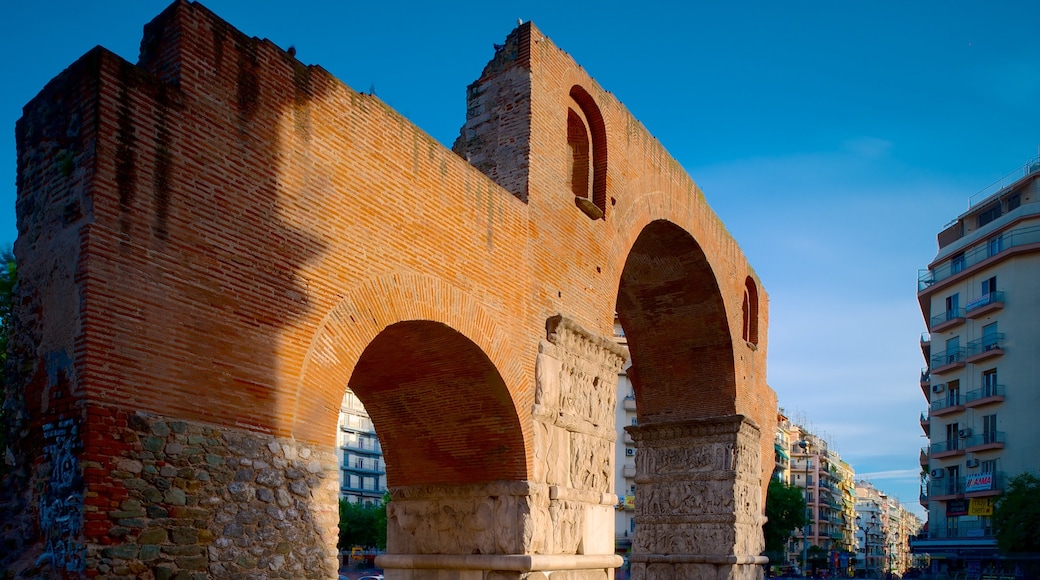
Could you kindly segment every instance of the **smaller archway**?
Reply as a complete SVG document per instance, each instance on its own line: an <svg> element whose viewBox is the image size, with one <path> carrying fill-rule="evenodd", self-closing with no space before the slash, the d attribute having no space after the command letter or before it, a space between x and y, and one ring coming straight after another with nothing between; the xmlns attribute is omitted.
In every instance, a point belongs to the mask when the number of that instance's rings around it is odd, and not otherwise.
<svg viewBox="0 0 1040 580"><path fill-rule="evenodd" d="M516 410L502 377L486 354L473 342L457 331L439 322L420 320L395 323L376 336L361 355L349 380L349 387L361 400L376 426L384 452L389 487L424 485L463 485L505 480L523 480L527 477L526 454Z"/></svg>

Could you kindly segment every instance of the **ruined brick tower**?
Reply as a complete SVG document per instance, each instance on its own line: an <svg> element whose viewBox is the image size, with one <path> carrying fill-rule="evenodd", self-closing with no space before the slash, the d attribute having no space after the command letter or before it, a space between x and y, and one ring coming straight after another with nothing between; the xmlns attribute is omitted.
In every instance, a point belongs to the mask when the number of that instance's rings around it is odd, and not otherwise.
<svg viewBox="0 0 1040 580"><path fill-rule="evenodd" d="M305 66L269 41L246 37L197 3L178 0L147 26L136 66L98 47L58 76L27 106L18 126L18 292L12 356L10 469L3 488L5 567L27 574L65 576L332 578L336 563L336 412L348 384L368 409L384 445L391 496L387 554L379 559L389 579L610 578L621 559L613 554L613 424L617 370L631 355L640 425L629 429L638 446L637 534L632 557L634 578L759 578L763 497L770 466L775 400L765 381L767 300L759 280L692 180L631 115L531 23L516 28L468 90L467 121L451 152L373 96L354 92L319 67ZM627 333L630 354L611 341L615 311Z"/></svg>

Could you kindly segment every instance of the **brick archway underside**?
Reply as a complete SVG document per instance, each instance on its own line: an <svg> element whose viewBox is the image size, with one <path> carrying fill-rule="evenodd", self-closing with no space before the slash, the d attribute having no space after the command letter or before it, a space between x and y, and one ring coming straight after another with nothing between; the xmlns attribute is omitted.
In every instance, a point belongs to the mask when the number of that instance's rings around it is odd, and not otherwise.
<svg viewBox="0 0 1040 580"><path fill-rule="evenodd" d="M388 483L393 486L484 483L499 480L520 480L526 477L525 447L512 400L501 377L488 357L470 340L444 324L430 321L408 321L389 326L370 343L355 366L348 386L358 395L375 424L385 453Z"/></svg>
<svg viewBox="0 0 1040 580"><path fill-rule="evenodd" d="M653 221L643 229L633 246L625 263L619 286L617 312L627 338L633 364L629 375L634 385L641 422L680 418L723 416L735 413L735 383L732 341L724 303L714 273L699 245L686 231L666 221Z"/></svg>

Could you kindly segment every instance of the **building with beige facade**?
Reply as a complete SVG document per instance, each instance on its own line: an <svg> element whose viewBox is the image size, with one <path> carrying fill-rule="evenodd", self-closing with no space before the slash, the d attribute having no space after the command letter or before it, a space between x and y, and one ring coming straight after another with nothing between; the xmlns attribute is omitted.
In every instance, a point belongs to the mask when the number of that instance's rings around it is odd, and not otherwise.
<svg viewBox="0 0 1040 580"><path fill-rule="evenodd" d="M854 471L830 445L827 441L799 425L791 425L789 429L790 485L802 488L807 503L809 524L802 530L796 530L789 546L789 561L801 564L813 546L827 554L828 561L824 568L843 571L849 567L854 545L855 491L852 482Z"/></svg>
<svg viewBox="0 0 1040 580"><path fill-rule="evenodd" d="M920 452L923 475L921 502L928 508L928 533L914 540L913 551L929 554L934 562L951 570L968 569L998 557L991 521L993 504L1011 476L1040 467L1040 425L1035 414L1040 405L1040 242L1040 160L1034 160L1004 179L969 199L969 208L938 233L938 254L919 276L918 297L927 331L920 342L927 368L922 371L921 388L929 409L920 422L930 444Z"/></svg>

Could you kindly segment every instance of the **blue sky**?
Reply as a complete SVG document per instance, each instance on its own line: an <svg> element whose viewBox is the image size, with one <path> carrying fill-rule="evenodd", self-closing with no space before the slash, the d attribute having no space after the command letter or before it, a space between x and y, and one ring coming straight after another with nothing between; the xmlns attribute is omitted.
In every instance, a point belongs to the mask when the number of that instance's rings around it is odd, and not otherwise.
<svg viewBox="0 0 1040 580"><path fill-rule="evenodd" d="M203 3L245 33L297 48L300 61L323 66L356 90L375 93L445 145L452 143L465 117L465 90L519 18L532 21L625 105L691 174L754 265L770 295L769 380L789 414L827 436L857 471L922 514L917 498L918 449L925 443L917 419L926 406L917 381L923 362L917 343L924 326L915 298L917 272L934 256L936 231L967 208L967 198L1037 156L1040 143L1040 3L1034 0L982 1L626 2L568 3L298 2L212 0ZM15 159L13 126L26 102L67 65L98 43L135 62L143 26L168 4L149 0L5 2L0 6L0 40L7 46L0 114L0 247L14 242Z"/></svg>

